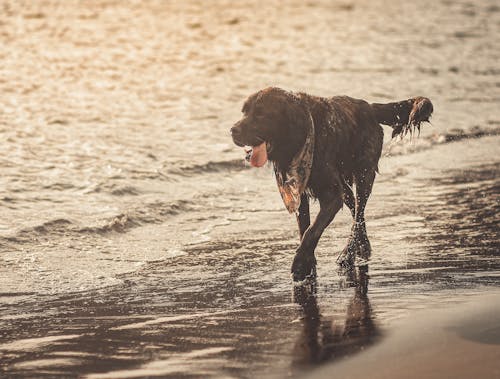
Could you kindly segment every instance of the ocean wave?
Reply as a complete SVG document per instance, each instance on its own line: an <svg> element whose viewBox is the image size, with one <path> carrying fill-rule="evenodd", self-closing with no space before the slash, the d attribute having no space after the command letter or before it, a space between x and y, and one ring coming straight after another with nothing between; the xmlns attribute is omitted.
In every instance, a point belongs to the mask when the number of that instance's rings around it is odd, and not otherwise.
<svg viewBox="0 0 500 379"><path fill-rule="evenodd" d="M244 158L240 159L235 159L224 161L209 161L205 163L200 164L188 165L182 165L168 170L166 173L185 177L199 174L214 173L222 172L241 171L247 169L249 169L249 165L245 163Z"/></svg>
<svg viewBox="0 0 500 379"><path fill-rule="evenodd" d="M92 226L84 227L74 230L79 234L105 234L111 232L117 232L122 233L129 229L134 227L140 225L140 223L133 219L130 215L126 213L122 213L105 222L106 223L96 226Z"/></svg>
<svg viewBox="0 0 500 379"><path fill-rule="evenodd" d="M152 203L138 205L135 209L130 209L115 216L106 219L95 225L84 225L83 227L79 221L62 218L46 221L38 225L20 229L9 236L0 237L0 244L15 244L32 243L36 241L50 240L53 236L76 236L97 234L102 235L110 233L124 233L131 229L142 225L153 224L158 224L166 221L169 217L177 215L194 209L194 203L184 200L180 200L169 203L157 201Z"/></svg>
<svg viewBox="0 0 500 379"><path fill-rule="evenodd" d="M12 235L3 237L0 238L4 243L24 243L29 242L33 240L42 235L56 234L65 233L66 231L71 229L74 224L73 222L67 219L61 218L52 220L46 221L38 225L21 229Z"/></svg>
<svg viewBox="0 0 500 379"><path fill-rule="evenodd" d="M129 185L124 185L124 186L111 183L110 184L102 183L87 191L86 193L108 193L115 196L135 196L140 194L140 191L136 187Z"/></svg>
<svg viewBox="0 0 500 379"><path fill-rule="evenodd" d="M460 129L452 129L445 133L428 135L429 136L414 137L406 137L402 140L395 138L383 147L383 156L398 156L427 150L437 145L459 141L465 139L472 139L490 136L500 135L500 128L484 128L477 126L468 130Z"/></svg>

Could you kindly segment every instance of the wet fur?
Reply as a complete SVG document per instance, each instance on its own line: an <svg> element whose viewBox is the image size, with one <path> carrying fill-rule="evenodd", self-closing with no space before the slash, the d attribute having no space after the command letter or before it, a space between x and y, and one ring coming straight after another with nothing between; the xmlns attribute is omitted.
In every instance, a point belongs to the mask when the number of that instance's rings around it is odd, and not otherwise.
<svg viewBox="0 0 500 379"><path fill-rule="evenodd" d="M364 212L377 170L383 142L383 132L380 122L394 127L393 136L420 129L420 123L428 120L432 111L432 104L428 99L420 97L390 104L370 104L365 101L344 96L326 98L291 92L272 87L258 92L249 97L243 107L244 116L231 130L233 140L238 146L249 145L254 146L266 141L268 145L268 158L280 172L286 172L294 156L299 152L305 141L309 123L313 120L315 133L315 142L312 168L306 191L301 197L301 203L297 217L301 239L292 267L294 280L302 280L315 270L314 250L324 229L329 225L340 208L346 203L354 219L351 236L346 247L339 256L339 263L345 266L353 264L356 255L363 259L369 259L371 250L365 227ZM318 198L320 205L320 210L314 222L310 222L309 197ZM351 187L354 183L357 189L355 195Z"/></svg>

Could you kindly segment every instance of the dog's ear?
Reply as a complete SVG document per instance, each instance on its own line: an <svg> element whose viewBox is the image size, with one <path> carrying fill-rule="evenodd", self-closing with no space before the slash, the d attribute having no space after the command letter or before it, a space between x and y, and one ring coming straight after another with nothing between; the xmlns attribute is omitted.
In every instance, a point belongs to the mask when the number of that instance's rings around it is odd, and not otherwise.
<svg viewBox="0 0 500 379"><path fill-rule="evenodd" d="M278 169L283 172L287 170L294 157L303 149L307 137L309 133L314 131L313 117L307 104L302 98L290 93L287 97L283 111L285 116L281 119L284 124L280 128L280 136L276 136L280 143L276 147L278 159L276 159Z"/></svg>
<svg viewBox="0 0 500 379"><path fill-rule="evenodd" d="M299 150L302 147L309 130L314 127L312 115L306 102L298 96L291 94L291 98L286 108L287 118L288 120L291 137L295 140L293 144L295 149Z"/></svg>

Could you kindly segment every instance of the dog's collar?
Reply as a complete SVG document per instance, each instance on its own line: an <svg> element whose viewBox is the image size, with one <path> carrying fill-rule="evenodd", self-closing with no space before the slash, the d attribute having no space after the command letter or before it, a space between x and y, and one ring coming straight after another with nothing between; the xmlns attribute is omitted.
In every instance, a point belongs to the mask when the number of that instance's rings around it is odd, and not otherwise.
<svg viewBox="0 0 500 379"><path fill-rule="evenodd" d="M305 192L310 175L313 161L315 132L314 131L314 123L311 115L309 113L310 121L310 126L305 141L304 145L292 160L288 169L284 175L277 168L275 163L274 165L274 169L279 191L287 210L291 213L297 213L300 206L301 200L301 195Z"/></svg>

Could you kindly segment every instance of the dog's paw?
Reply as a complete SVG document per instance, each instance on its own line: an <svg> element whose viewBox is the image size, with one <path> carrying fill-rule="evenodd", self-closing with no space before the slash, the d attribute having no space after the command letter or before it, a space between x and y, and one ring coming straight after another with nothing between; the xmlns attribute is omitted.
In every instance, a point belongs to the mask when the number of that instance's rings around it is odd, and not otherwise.
<svg viewBox="0 0 500 379"><path fill-rule="evenodd" d="M300 282L310 278L315 277L316 273L316 260L313 254L305 254L298 251L294 258L291 270L292 276L294 282Z"/></svg>

